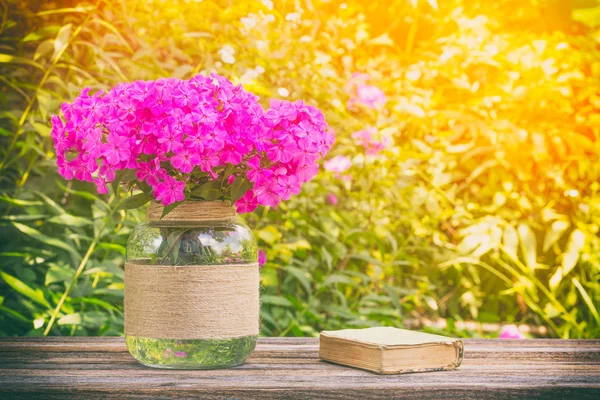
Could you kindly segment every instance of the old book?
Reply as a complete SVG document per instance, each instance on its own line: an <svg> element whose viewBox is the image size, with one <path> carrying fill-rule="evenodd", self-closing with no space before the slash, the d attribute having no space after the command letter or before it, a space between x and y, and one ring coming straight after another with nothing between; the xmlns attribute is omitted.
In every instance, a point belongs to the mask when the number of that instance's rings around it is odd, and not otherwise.
<svg viewBox="0 0 600 400"><path fill-rule="evenodd" d="M393 374L448 370L456 369L462 363L464 346L462 340L431 334L389 327L377 327L364 329L349 329L334 331L321 331L319 356L322 360L368 370L383 374Z"/></svg>

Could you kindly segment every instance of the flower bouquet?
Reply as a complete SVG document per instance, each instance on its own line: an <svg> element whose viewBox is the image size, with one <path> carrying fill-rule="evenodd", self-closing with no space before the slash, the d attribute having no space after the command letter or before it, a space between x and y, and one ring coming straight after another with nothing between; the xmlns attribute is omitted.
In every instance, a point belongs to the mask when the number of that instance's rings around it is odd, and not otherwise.
<svg viewBox="0 0 600 400"><path fill-rule="evenodd" d="M149 208L149 222L137 226L129 238L125 271L125 333L128 347L133 356L146 365L165 368L207 368L228 367L242 363L253 350L259 327L258 270L256 242L249 228L235 218L235 213L249 213L259 205L272 207L300 192L301 186L318 172L318 160L327 153L334 141L319 110L302 102L272 101L268 110L262 108L257 97L217 74L209 76L198 75L189 80L165 79L119 84L107 93L84 90L72 103L61 105L63 118L54 115L52 135L55 145L59 173L65 178L93 182L99 193L107 193L110 185L121 184L140 191L122 201L121 208L137 208L153 200Z"/></svg>

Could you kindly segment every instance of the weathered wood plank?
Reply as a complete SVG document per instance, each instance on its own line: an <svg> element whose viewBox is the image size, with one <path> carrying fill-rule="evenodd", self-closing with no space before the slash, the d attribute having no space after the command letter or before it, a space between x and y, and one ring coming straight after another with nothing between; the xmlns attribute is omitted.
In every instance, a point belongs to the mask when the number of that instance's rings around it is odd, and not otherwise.
<svg viewBox="0 0 600 400"><path fill-rule="evenodd" d="M524 397L573 398L600 398L600 341L530 340L499 341L495 340L466 340L465 359L459 370L420 374L383 376L360 370L318 361L318 340L310 338L261 338L254 354L245 365L225 370L190 371L154 370L137 364L127 352L122 338L55 338L0 338L0 398L56 398L75 397L91 399L100 398L182 398L193 397L214 398L310 398L315 397L332 399L359 398L520 398Z"/></svg>

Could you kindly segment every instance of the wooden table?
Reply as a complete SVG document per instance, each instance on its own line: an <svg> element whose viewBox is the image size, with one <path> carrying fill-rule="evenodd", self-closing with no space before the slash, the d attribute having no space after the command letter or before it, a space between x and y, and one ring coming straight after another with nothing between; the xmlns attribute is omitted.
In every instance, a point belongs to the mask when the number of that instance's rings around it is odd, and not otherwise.
<svg viewBox="0 0 600 400"><path fill-rule="evenodd" d="M254 354L244 365L229 370L187 371L161 370L142 367L127 353L123 338L55 338L0 338L0 399L44 398L61 399L75 397L84 399L107 398L179 398L183 397L292 399L317 398L341 399L378 398L495 398L600 398L600 340L466 340L464 364L456 371L384 376L318 361L318 339L296 338L261 338Z"/></svg>

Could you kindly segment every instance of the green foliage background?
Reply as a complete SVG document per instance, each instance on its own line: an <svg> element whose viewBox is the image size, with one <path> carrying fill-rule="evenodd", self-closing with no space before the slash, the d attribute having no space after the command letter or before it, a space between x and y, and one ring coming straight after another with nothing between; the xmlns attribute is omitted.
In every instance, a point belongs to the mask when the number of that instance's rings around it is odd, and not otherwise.
<svg viewBox="0 0 600 400"><path fill-rule="evenodd" d="M321 108L339 140L330 154L351 157L350 180L324 170L296 197L275 210L262 209L245 217L269 257L262 274L263 335L315 336L320 330L379 325L406 326L409 320L446 320L446 333L458 335L491 335L495 332L458 330L455 321L514 322L546 327L550 337L600 338L600 270L598 229L600 222L600 5L597 1L503 0L286 1L50 1L1 0L0 17L0 335L118 335L122 333L123 265L126 239L133 226L145 218L144 210L123 211L116 208L126 194L114 187L108 196L98 196L90 184L63 181L56 173L48 121L62 102L73 99L84 86L106 89L118 82L171 76L185 78L215 70L261 96L265 105L272 96L302 99ZM388 102L382 110L348 106L348 84L353 72L365 72L386 94ZM371 125L394 143L378 156L367 156L350 134ZM335 206L325 201L330 193L340 200Z"/></svg>

